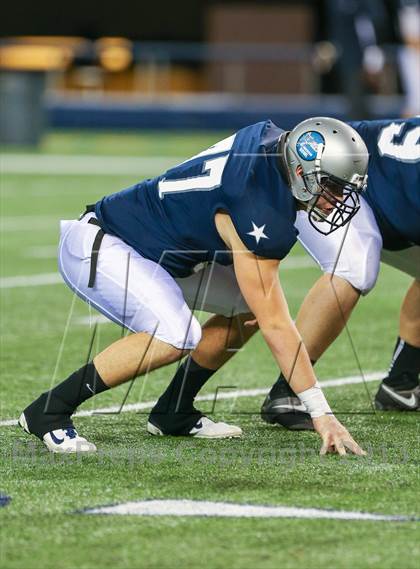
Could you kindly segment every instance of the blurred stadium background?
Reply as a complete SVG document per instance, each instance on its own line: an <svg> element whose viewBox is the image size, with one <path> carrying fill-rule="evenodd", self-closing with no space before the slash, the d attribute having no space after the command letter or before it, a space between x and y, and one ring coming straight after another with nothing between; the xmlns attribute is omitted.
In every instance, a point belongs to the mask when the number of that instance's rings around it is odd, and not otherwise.
<svg viewBox="0 0 420 569"><path fill-rule="evenodd" d="M0 31L0 98L1 114L0 141L6 144L38 144L47 130L60 128L131 129L236 129L269 116L284 129L311 115L330 115L345 119L356 118L395 117L420 113L420 37L419 6L417 0L285 0L254 2L227 0L186 0L182 2L54 3L48 0L41 3L8 3L3 7Z"/></svg>

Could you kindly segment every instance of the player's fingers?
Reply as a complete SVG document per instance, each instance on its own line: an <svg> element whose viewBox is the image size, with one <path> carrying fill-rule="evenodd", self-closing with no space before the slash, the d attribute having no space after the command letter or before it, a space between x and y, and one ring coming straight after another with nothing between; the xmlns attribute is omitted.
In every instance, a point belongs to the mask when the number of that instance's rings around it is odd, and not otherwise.
<svg viewBox="0 0 420 569"><path fill-rule="evenodd" d="M335 449L340 456L343 456L347 454L346 449L346 447L340 442L335 445Z"/></svg>
<svg viewBox="0 0 420 569"><path fill-rule="evenodd" d="M334 446L336 450L337 453L341 456L347 455L346 454L346 448L343 442L340 438L335 438L334 442Z"/></svg>
<svg viewBox="0 0 420 569"><path fill-rule="evenodd" d="M329 434L326 434L322 436L323 443L320 451L320 455L322 456L327 454L328 453L331 446L330 438Z"/></svg>
<svg viewBox="0 0 420 569"><path fill-rule="evenodd" d="M360 456L364 456L367 454L354 440L350 438L349 440L344 441L344 445L354 454Z"/></svg>

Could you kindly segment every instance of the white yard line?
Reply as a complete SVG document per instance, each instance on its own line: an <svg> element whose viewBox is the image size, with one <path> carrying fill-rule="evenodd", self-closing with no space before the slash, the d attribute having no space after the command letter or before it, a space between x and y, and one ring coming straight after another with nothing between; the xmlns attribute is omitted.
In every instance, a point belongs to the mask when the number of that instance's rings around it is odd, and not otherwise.
<svg viewBox="0 0 420 569"><path fill-rule="evenodd" d="M134 501L114 505L92 508L83 511L84 514L153 516L183 516L253 518L295 518L349 520L354 521L418 521L415 517L386 515L354 511L347 511L328 509L259 505L193 500L156 500Z"/></svg>
<svg viewBox="0 0 420 569"><path fill-rule="evenodd" d="M260 388L236 390L222 390L205 395L198 396L195 401L213 401L226 400L238 398L261 396L266 395L270 388L269 386L264 388ZM156 400L139 403L129 404L124 405L123 409L120 411L120 405L79 411L73 416L78 417L85 417L100 414L108 414L132 412L140 411L150 409L155 405ZM374 372L366 374L363 379L360 375L332 379L319 382L322 387L338 387L366 382L376 381L384 376L384 372ZM0 421L0 427L17 425L17 420L11 419Z"/></svg>
<svg viewBox="0 0 420 569"><path fill-rule="evenodd" d="M184 161L186 157L168 156L123 156L87 155L19 154L5 153L1 156L0 171L5 174L11 174L68 175L125 175L142 176L145 171L149 173L159 173Z"/></svg>

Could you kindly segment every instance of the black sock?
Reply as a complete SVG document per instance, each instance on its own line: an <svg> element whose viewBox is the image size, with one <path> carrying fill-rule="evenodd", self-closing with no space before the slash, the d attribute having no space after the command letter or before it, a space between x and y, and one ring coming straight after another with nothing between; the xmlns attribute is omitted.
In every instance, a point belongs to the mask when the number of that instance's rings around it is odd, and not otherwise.
<svg viewBox="0 0 420 569"><path fill-rule="evenodd" d="M203 386L216 371L201 367L189 356L184 361L178 369L169 385L152 410L150 416L151 422L155 424L166 434L187 434L202 415L201 411L196 410L193 405L195 397Z"/></svg>
<svg viewBox="0 0 420 569"><path fill-rule="evenodd" d="M399 337L398 337L390 367L388 373L388 377L383 381L388 385L402 389L406 388L408 389L416 387L419 381L420 367L420 348L410 345Z"/></svg>
<svg viewBox="0 0 420 569"><path fill-rule="evenodd" d="M80 404L97 394L109 389L97 372L92 361L73 373L64 381L49 391L45 392L24 410L29 429L32 433L41 438L47 432L60 428L73 427L71 416Z"/></svg>
<svg viewBox="0 0 420 569"><path fill-rule="evenodd" d="M295 393L290 386L283 373L280 373L279 377L272 387L269 393L270 399L275 399L289 397L296 397ZM316 361L311 361L312 365L315 365Z"/></svg>

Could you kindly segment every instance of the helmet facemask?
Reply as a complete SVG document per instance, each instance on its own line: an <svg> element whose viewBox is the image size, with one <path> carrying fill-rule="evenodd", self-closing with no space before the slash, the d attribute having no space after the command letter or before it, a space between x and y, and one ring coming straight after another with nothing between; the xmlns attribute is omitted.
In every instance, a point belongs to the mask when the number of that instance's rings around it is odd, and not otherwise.
<svg viewBox="0 0 420 569"><path fill-rule="evenodd" d="M362 177L356 174L351 182L344 181L320 169L320 159L323 150L323 146L321 143L318 148L317 157L314 171L301 176L307 192L311 195L310 199L305 201L309 221L316 230L324 235L328 235L347 224L360 208L360 201L359 196L366 186L367 176ZM318 206L321 198L333 207L332 211L328 211Z"/></svg>

